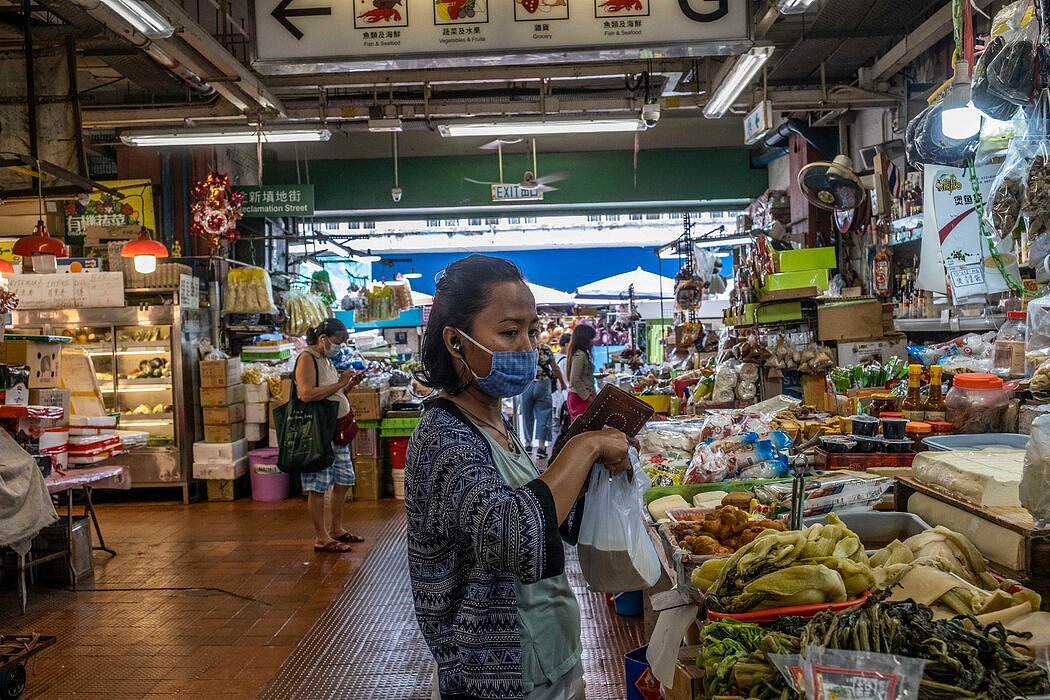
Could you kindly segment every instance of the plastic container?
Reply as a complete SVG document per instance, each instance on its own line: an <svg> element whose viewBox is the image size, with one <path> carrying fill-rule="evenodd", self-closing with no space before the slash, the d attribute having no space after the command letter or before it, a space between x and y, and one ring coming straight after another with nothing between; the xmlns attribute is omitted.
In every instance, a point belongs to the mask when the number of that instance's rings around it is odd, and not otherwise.
<svg viewBox="0 0 1050 700"><path fill-rule="evenodd" d="M392 471L394 494L395 499L400 500L405 500L405 472L403 468L393 468Z"/></svg>
<svg viewBox="0 0 1050 700"><path fill-rule="evenodd" d="M1007 379L1024 377L1026 372L1025 364L1026 342L1026 325L1027 313L1023 311L1009 311L1006 316L1006 320L1000 329L995 340L993 362L993 372L998 376Z"/></svg>
<svg viewBox="0 0 1050 700"><path fill-rule="evenodd" d="M821 470L840 469L845 469L853 471L865 471L871 468L910 468L916 453L898 454L872 453L866 454L852 453L836 454L817 448L814 454L814 466Z"/></svg>
<svg viewBox="0 0 1050 700"><path fill-rule="evenodd" d="M648 700L659 699L663 697L660 684L654 675L646 657L648 644L625 654L624 659L626 700Z"/></svg>
<svg viewBox="0 0 1050 700"><path fill-rule="evenodd" d="M932 435L932 428L930 424L925 422L908 422L906 426L906 437L913 442L915 451L925 451L927 448L923 440Z"/></svg>
<svg viewBox="0 0 1050 700"><path fill-rule="evenodd" d="M290 475L277 469L278 448L261 448L248 452L251 487L251 496L253 500L267 502L284 500L289 497Z"/></svg>
<svg viewBox="0 0 1050 700"><path fill-rule="evenodd" d="M879 424L879 419L871 416L859 415L855 415L850 417L852 427L852 431L855 436L872 437L876 435L877 428Z"/></svg>
<svg viewBox="0 0 1050 700"><path fill-rule="evenodd" d="M617 614L621 616L632 617L639 617L643 615L643 595L641 591L631 591L619 593L614 595L614 607Z"/></svg>
<svg viewBox="0 0 1050 700"><path fill-rule="evenodd" d="M899 440L904 439L905 435L906 427L910 422L902 417L900 418L881 417L883 436L889 440Z"/></svg>
<svg viewBox="0 0 1050 700"><path fill-rule="evenodd" d="M883 439L881 443L882 449L889 454L902 454L915 451L915 447L914 440L907 438L900 439Z"/></svg>
<svg viewBox="0 0 1050 700"><path fill-rule="evenodd" d="M978 373L957 374L951 389L945 399L946 409L946 420L952 424L954 432L958 434L982 434L1003 432L1010 394L1004 387L1002 379L992 374Z"/></svg>
<svg viewBox="0 0 1050 700"><path fill-rule="evenodd" d="M879 451L881 440L876 437L856 435L853 436L856 441L856 451L859 453L875 453Z"/></svg>
<svg viewBox="0 0 1050 700"><path fill-rule="evenodd" d="M1050 349L1050 294L1030 301L1027 306L1026 334L1025 339L1027 353L1034 353ZM1026 365L1026 375L1031 376L1038 365L1035 365L1029 361Z"/></svg>
<svg viewBox="0 0 1050 700"><path fill-rule="evenodd" d="M931 437L936 437L955 434L952 424L946 421L927 421L931 428Z"/></svg>
<svg viewBox="0 0 1050 700"><path fill-rule="evenodd" d="M821 445L824 450L829 453L849 453L856 449L857 441L854 437L834 435L836 436L825 436L820 438Z"/></svg>
<svg viewBox="0 0 1050 700"><path fill-rule="evenodd" d="M392 470L404 470L406 462L407 450L410 438L406 437L388 437L386 440L390 451L391 463Z"/></svg>
<svg viewBox="0 0 1050 700"><path fill-rule="evenodd" d="M859 537L866 550L876 550L884 547L894 540L902 541L930 529L929 525L917 515L900 512L874 512L844 513L840 517L844 524ZM806 518L803 524L807 527L814 524L822 524L826 522L825 517Z"/></svg>
<svg viewBox="0 0 1050 700"><path fill-rule="evenodd" d="M923 443L936 451L999 449L1009 449L1026 450L1031 436L1013 433L988 433L986 434L976 434L937 436L925 438Z"/></svg>

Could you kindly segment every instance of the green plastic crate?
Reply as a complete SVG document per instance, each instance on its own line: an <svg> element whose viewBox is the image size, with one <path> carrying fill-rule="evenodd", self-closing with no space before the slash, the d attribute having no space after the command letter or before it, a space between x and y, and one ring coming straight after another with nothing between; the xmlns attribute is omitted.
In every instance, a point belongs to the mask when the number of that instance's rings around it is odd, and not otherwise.
<svg viewBox="0 0 1050 700"><path fill-rule="evenodd" d="M403 418L384 418L381 423L381 435L384 437L399 437L410 436L420 421L420 417L405 417Z"/></svg>
<svg viewBox="0 0 1050 700"><path fill-rule="evenodd" d="M365 429L380 428L381 420L370 420L368 421L357 421L357 424L360 429Z"/></svg>

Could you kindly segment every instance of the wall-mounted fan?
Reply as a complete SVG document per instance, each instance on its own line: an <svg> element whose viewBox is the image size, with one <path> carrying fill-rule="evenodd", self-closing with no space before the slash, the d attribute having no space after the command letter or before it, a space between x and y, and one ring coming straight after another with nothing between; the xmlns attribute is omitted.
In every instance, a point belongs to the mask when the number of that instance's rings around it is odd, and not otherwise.
<svg viewBox="0 0 1050 700"><path fill-rule="evenodd" d="M831 211L854 210L863 204L867 197L866 183L854 172L852 160L848 156L840 155L830 162L815 162L803 167L798 176L798 183L803 194L815 207Z"/></svg>

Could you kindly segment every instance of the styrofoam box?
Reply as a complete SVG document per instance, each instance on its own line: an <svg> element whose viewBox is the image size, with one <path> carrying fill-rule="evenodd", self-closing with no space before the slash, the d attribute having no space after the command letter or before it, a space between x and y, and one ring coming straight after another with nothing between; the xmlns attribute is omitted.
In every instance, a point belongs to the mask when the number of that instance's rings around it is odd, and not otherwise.
<svg viewBox="0 0 1050 700"><path fill-rule="evenodd" d="M249 424L268 424L269 403L247 403L246 408L245 421Z"/></svg>
<svg viewBox="0 0 1050 700"><path fill-rule="evenodd" d="M279 448L278 436L275 428L270 428L269 433L268 447L273 448Z"/></svg>
<svg viewBox="0 0 1050 700"><path fill-rule="evenodd" d="M247 445L245 438L235 442L225 443L212 443L202 442L194 443L193 450L194 462L208 462L231 463L242 459L246 455ZM213 478L211 477L196 477L200 478Z"/></svg>
<svg viewBox="0 0 1050 700"><path fill-rule="evenodd" d="M265 439L268 437L268 432L266 424L247 423L245 427L245 440L249 443L255 443Z"/></svg>
<svg viewBox="0 0 1050 700"><path fill-rule="evenodd" d="M261 384L248 384L244 385L245 393L245 400L249 403L268 403L270 399L269 385L265 382Z"/></svg>
<svg viewBox="0 0 1050 700"><path fill-rule="evenodd" d="M223 479L232 480L248 473L249 459L245 457L233 462L208 461L206 462L195 462L193 466L193 478L200 479Z"/></svg>

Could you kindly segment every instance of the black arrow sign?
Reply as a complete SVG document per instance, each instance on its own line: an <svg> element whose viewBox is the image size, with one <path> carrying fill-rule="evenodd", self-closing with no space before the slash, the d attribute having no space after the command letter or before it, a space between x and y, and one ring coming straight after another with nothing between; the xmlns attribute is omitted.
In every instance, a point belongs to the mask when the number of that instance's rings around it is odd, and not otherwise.
<svg viewBox="0 0 1050 700"><path fill-rule="evenodd" d="M271 14L282 26L298 40L302 39L304 35L302 31L288 19L291 17L297 17L331 15L332 8L326 7L287 9L293 0L282 0L274 9Z"/></svg>

